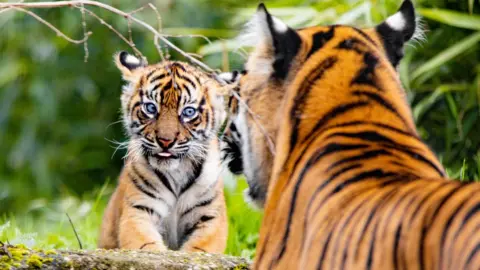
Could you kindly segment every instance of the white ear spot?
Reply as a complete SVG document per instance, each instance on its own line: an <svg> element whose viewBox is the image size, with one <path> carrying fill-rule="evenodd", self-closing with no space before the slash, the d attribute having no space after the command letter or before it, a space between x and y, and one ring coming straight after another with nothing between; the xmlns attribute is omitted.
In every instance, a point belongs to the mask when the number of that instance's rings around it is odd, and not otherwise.
<svg viewBox="0 0 480 270"><path fill-rule="evenodd" d="M126 56L124 60L127 64L134 66L137 66L141 64L141 61L137 58L136 57L129 54L129 55Z"/></svg>
<svg viewBox="0 0 480 270"><path fill-rule="evenodd" d="M398 31L402 31L404 30L406 25L406 21L403 14L400 12L398 12L393 15L387 18L386 21L387 25L394 30Z"/></svg>
<svg viewBox="0 0 480 270"><path fill-rule="evenodd" d="M276 31L276 32L280 33L284 33L288 30L288 26L276 17L272 16L273 25Z"/></svg>

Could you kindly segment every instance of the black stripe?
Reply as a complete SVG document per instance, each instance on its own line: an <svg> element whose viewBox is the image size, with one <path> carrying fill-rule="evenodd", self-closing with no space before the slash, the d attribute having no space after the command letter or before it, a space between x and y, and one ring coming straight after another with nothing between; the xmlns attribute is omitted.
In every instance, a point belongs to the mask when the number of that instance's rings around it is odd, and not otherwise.
<svg viewBox="0 0 480 270"><path fill-rule="evenodd" d="M353 210L352 210L350 214L343 224L342 227L339 232L339 236L335 244L334 251L335 254L338 254L340 241L345 239L345 238L341 236L343 235L343 231L346 229L353 217L357 214L360 209L366 210L362 207L372 198L370 197L369 197L365 199ZM351 230L347 238L347 243L343 246L342 251L343 249L342 261L341 265L339 269L345 269L345 264L348 257L348 250L349 242L352 238L352 234L356 231L355 230Z"/></svg>
<svg viewBox="0 0 480 270"><path fill-rule="evenodd" d="M310 210L314 202L317 197L318 193L322 191L325 186L332 181L343 174L352 170L355 169L362 167L360 164L353 164L355 165L348 166L337 171L330 176L326 181L321 184L323 185L318 186L312 195L311 195L305 211L305 215L303 226L303 231L302 242L304 242L305 241L307 228L308 223L310 215L309 216ZM324 201L321 202L319 206L316 207L315 210L319 209L323 203Z"/></svg>
<svg viewBox="0 0 480 270"><path fill-rule="evenodd" d="M146 179L143 175L142 176L134 165L132 165L132 169L136 176L141 179L143 184L152 190L158 193L158 190L150 183L148 179Z"/></svg>
<svg viewBox="0 0 480 270"><path fill-rule="evenodd" d="M380 156L387 155L391 157L392 153L383 149L379 149L381 150L374 150L363 152L362 154L342 159L332 164L327 168L326 172L328 172L332 169L342 164L357 161L363 161L375 158Z"/></svg>
<svg viewBox="0 0 480 270"><path fill-rule="evenodd" d="M205 206L210 205L217 196L216 197L216 193L213 197L206 200L201 201L186 210L181 214L180 219L181 219L186 215L193 211L196 208Z"/></svg>
<svg viewBox="0 0 480 270"><path fill-rule="evenodd" d="M381 96L375 93L364 91L353 91L353 94L357 96L366 96L371 99L375 101L384 108L391 112L401 120L405 126L406 127L410 130L409 126L405 118L402 117L402 116L392 104L386 100Z"/></svg>
<svg viewBox="0 0 480 270"><path fill-rule="evenodd" d="M445 173L431 161L423 156L422 154L413 151L408 149L405 149L405 146L400 145L396 144L397 145L391 145L387 144L383 146L393 149L394 149L408 155L410 157L428 165L428 166L432 168L438 173L440 177L444 177Z"/></svg>
<svg viewBox="0 0 480 270"><path fill-rule="evenodd" d="M337 49L350 51L351 50L352 50L359 54L362 54L366 52L362 46L366 48L368 46L367 45L358 39L354 37L350 37L350 38L345 39L338 44L335 48Z"/></svg>
<svg viewBox="0 0 480 270"><path fill-rule="evenodd" d="M370 211L367 212L371 213L368 216L367 220L363 226L359 240L355 244L355 250L354 254L356 260L358 259L359 251L359 245L360 247L362 241L366 234L368 227L372 221L374 217L377 212L381 207L384 200L386 200L391 197L391 195L395 193L396 189L391 189L391 190L382 196L381 197ZM368 260L372 259L370 256L374 256L369 252L369 257L367 260L367 267L369 270L369 265ZM375 227L378 228L378 222ZM374 232L374 238L377 232Z"/></svg>
<svg viewBox="0 0 480 270"><path fill-rule="evenodd" d="M337 58L333 57L329 57L322 61L318 66L308 77L303 83L299 89L296 96L294 100L294 104L291 109L290 114L292 129L292 133L290 139L290 150L294 149L294 145L296 144L298 137L298 129L300 122L301 117L304 113L304 109L305 103L312 89L314 84L323 77L324 73L329 69L337 62Z"/></svg>
<svg viewBox="0 0 480 270"><path fill-rule="evenodd" d="M474 249L473 249L469 255L464 268L462 269L470 269L470 267L469 266L471 262L475 256L480 250L480 243L477 243L477 244ZM477 266L478 268L478 265Z"/></svg>
<svg viewBox="0 0 480 270"><path fill-rule="evenodd" d="M375 43L373 39L368 36L365 32L360 29L354 27L350 27L354 30L361 35L370 42L376 47L378 47L377 44L378 43Z"/></svg>
<svg viewBox="0 0 480 270"><path fill-rule="evenodd" d="M196 88L196 86L194 82L188 77L186 76L180 75L177 77L183 80L182 84L183 83L184 85L189 84L192 88ZM191 93L187 86L186 89L187 87L187 91L188 93L190 99L191 97Z"/></svg>
<svg viewBox="0 0 480 270"><path fill-rule="evenodd" d="M293 164L297 164L304 155L309 148L308 147L311 143L311 142L317 138L319 133L332 129L341 127L354 126L358 129L358 126L362 124L368 125L372 125L387 129L390 131L394 132L413 138L417 140L421 143L424 144L419 137L415 135L390 126L385 124L373 122L359 121L354 121L350 122L328 126L322 129L319 129L310 136L310 138L306 138L302 152L297 158Z"/></svg>
<svg viewBox="0 0 480 270"><path fill-rule="evenodd" d="M329 30L326 32L316 32L316 33L312 35L312 45L309 52L308 53L306 58L308 59L311 55L322 48L326 43L332 39L335 34L335 26L330 26Z"/></svg>
<svg viewBox="0 0 480 270"><path fill-rule="evenodd" d="M200 175L202 171L204 163L205 160L203 159L197 163L193 164L193 171L192 175L188 178L188 180L185 185L181 187L179 195L180 196L192 186L196 181Z"/></svg>
<svg viewBox="0 0 480 270"><path fill-rule="evenodd" d="M419 251L420 265L420 269L426 269L426 267L425 263L426 259L424 255L425 237L426 239L427 230L433 223L438 213L441 209L444 204L459 190L463 187L467 186L465 185L459 185L447 193L440 202L434 212L432 216L432 219L427 226L424 226L421 232L420 243Z"/></svg>
<svg viewBox="0 0 480 270"><path fill-rule="evenodd" d="M154 71L158 71L154 69L155 70L150 71L147 75L146 77L147 81L149 80L151 76L156 72Z"/></svg>
<svg viewBox="0 0 480 270"><path fill-rule="evenodd" d="M396 235L393 252L394 263L395 269L399 269L398 264L398 260L400 255L403 255L402 258L403 265L406 265L404 256L406 252L402 252L401 254L398 253L399 245L401 234L403 227L402 223L406 214L407 214L411 211L408 211L409 208L413 203L417 197L413 196L414 197L411 197L404 209L404 210L401 215L399 227L397 228ZM389 218L394 214L396 207L394 207L390 213L388 218L387 221L391 219ZM403 200L407 196L403 196L398 202L396 205L398 206ZM409 195L412 193L408 193L405 195Z"/></svg>
<svg viewBox="0 0 480 270"><path fill-rule="evenodd" d="M372 267L374 250L375 246L377 232L376 232L378 228L378 223L377 223L374 228L373 232L373 236L371 240L370 245L369 251L367 259L367 266L366 264L367 270L370 270Z"/></svg>
<svg viewBox="0 0 480 270"><path fill-rule="evenodd" d="M185 230L179 242L180 243L179 246L182 246L197 229L199 229L201 224L209 221L215 218L215 216L203 215L197 221L197 222L190 227Z"/></svg>
<svg viewBox="0 0 480 270"><path fill-rule="evenodd" d="M441 243L439 247L439 257L442 259L445 248L446 236L449 229L454 219L457 215L458 213L463 207L467 202L467 199L463 199L463 200L449 217L443 229L441 240ZM443 269L442 266L443 260L440 260L439 265L439 269ZM467 197L472 197L469 193L470 196Z"/></svg>
<svg viewBox="0 0 480 270"><path fill-rule="evenodd" d="M143 211L147 212L150 215L158 215L158 213L157 213L151 208L146 206L140 205L132 205L133 208Z"/></svg>
<svg viewBox="0 0 480 270"><path fill-rule="evenodd" d="M394 269L399 269L398 264L398 258L397 254L399 249L399 244L402 231L402 224L400 224L397 228L397 229L395 233L395 239L393 249L393 255L392 253L393 258L394 262L393 260Z"/></svg>
<svg viewBox="0 0 480 270"><path fill-rule="evenodd" d="M161 87L162 91L167 90L171 88L172 88L173 79L171 80L170 80ZM162 97L163 99L163 94Z"/></svg>
<svg viewBox="0 0 480 270"><path fill-rule="evenodd" d="M317 265L316 269L323 269L323 262L325 261L325 257L330 243L331 238L333 234L333 232L332 230L330 231L325 244L321 246L323 247L322 253L317 263Z"/></svg>
<svg viewBox="0 0 480 270"><path fill-rule="evenodd" d="M351 178L344 181L335 187L331 194L330 193L329 197L334 194L339 192L345 188L347 186L358 182L366 179L371 178L379 179L388 177L393 176L397 175L396 174L392 172L385 172L381 169L375 169L373 170L365 171Z"/></svg>
<svg viewBox="0 0 480 270"><path fill-rule="evenodd" d="M317 122L314 127L304 139L302 142L305 142L313 134L318 130L320 129L331 120L336 117L340 115L344 114L352 110L353 110L370 105L370 103L366 101L358 101L356 102L355 102L344 104L338 106L333 108L320 119Z"/></svg>
<svg viewBox="0 0 480 270"><path fill-rule="evenodd" d="M139 185L138 180L130 173L128 173L129 176L132 181L132 182L136 187L139 190L148 196L154 199L159 199L155 195L143 187L144 186Z"/></svg>
<svg viewBox="0 0 480 270"><path fill-rule="evenodd" d="M201 248L197 247L192 247L195 249L199 250L203 252L207 252L207 251Z"/></svg>
<svg viewBox="0 0 480 270"><path fill-rule="evenodd" d="M357 74L351 82L350 85L357 84L369 85L370 86L377 89L378 90L382 90L382 89L378 87L375 81L375 69L378 63L378 58L374 55L368 52L366 52L365 54L364 52L363 62L364 66L359 70Z"/></svg>
<svg viewBox="0 0 480 270"><path fill-rule="evenodd" d="M162 172L158 170L154 170L155 173L164 186L174 195L176 196L176 194L173 189L171 185L170 184L169 180L167 178Z"/></svg>
<svg viewBox="0 0 480 270"><path fill-rule="evenodd" d="M418 202L417 206L413 212L411 216L411 219L409 224L407 225L410 226L411 226L416 217L416 216L425 202L432 196L436 194L440 189L451 184L450 182L442 182L433 190L425 196L422 198L420 202Z"/></svg>
<svg viewBox="0 0 480 270"><path fill-rule="evenodd" d="M291 223L294 215L297 197L297 194L304 179L305 174L309 171L310 168L314 165L323 157L329 154L334 153L338 153L342 151L347 151L352 150L361 149L366 147L366 145L358 144L355 145L331 143L326 146L316 151L304 165L295 184L293 192L292 191L291 201L288 218L286 226L286 230L283 237L279 254L277 257L277 261L283 256L289 236ZM324 186L329 182L321 184ZM295 167L292 171L292 173L295 171ZM340 171L338 174L341 175Z"/></svg>

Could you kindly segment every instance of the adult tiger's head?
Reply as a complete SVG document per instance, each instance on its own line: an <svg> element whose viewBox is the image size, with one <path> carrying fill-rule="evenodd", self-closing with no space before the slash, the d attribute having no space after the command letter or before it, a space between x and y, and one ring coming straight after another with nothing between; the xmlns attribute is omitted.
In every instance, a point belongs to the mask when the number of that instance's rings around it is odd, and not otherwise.
<svg viewBox="0 0 480 270"><path fill-rule="evenodd" d="M332 77L322 84L345 84L344 77L350 76L361 67L357 79L368 86L372 70L387 70L382 78L395 84L400 84L394 68L403 56L403 45L415 36L417 25L414 7L410 0L405 0L396 13L374 28L362 29L343 25L321 26L310 27L294 30L268 12L263 4L259 5L256 13L253 18L247 25L247 30L240 40L255 47L245 66L247 74L242 77L240 83L240 95L248 107L239 105L238 112L233 121L236 129L240 133L242 149L243 169L249 184L248 196L258 204L263 205L270 179L273 174L275 151L271 149L271 142L276 143L281 136L277 131L280 125L289 123L282 109L293 99L308 99L320 108L324 105L340 101L340 93L336 99L334 92L329 95L312 97L298 96L285 98L291 88L297 88L304 82L315 83L319 76L325 75L321 71L327 69L340 59L349 62L345 67L343 74L325 74ZM297 117L310 117L298 111L290 113ZM339 89L343 87L347 89L348 85L337 85ZM275 144L275 149L287 146ZM326 55L334 55L328 59L324 59ZM309 74L317 74L313 77L308 77Z"/></svg>
<svg viewBox="0 0 480 270"><path fill-rule="evenodd" d="M223 84L212 76L195 68L187 63L175 61L165 61L152 65L147 65L139 59L125 52L121 52L115 55L115 62L127 83L124 87L121 99L124 125L130 138L129 147L129 158L145 157L151 165L159 169L171 168L179 165L182 159L201 160L206 154L212 139L216 138L219 126L226 117L223 102Z"/></svg>

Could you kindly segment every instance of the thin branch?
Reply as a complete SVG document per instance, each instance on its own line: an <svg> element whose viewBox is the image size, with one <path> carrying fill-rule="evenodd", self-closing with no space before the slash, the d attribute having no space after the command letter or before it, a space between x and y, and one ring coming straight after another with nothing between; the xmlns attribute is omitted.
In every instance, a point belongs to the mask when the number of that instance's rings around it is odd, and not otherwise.
<svg viewBox="0 0 480 270"><path fill-rule="evenodd" d="M80 12L81 10L82 20L82 24L84 36L84 38L86 38L88 37L87 33L87 29L86 22L84 5L82 4L81 3ZM87 40L83 43L84 45L84 62L86 63L88 60L89 53L88 48L88 44Z"/></svg>
<svg viewBox="0 0 480 270"><path fill-rule="evenodd" d="M97 14L90 10L85 8L84 11L90 15L91 16L95 18L103 25L104 25L113 32L120 38L128 45L130 46L135 53L143 58L145 58L141 52L136 48L135 44L130 43L128 39L124 36L111 25L109 24L100 17Z"/></svg>
<svg viewBox="0 0 480 270"><path fill-rule="evenodd" d="M72 39L62 32L57 28L47 21L42 18L36 14L23 8L14 6L13 9L26 13L33 17L51 29L59 36L72 43L77 44L81 44L87 41L89 36L93 33L91 32L87 32L85 37L83 39L79 40ZM0 8L1 6L3 4L0 4ZM17 3L13 3L11 4L15 4Z"/></svg>
<svg viewBox="0 0 480 270"><path fill-rule="evenodd" d="M12 8L2 8L4 9L0 9L0 14L7 11L12 10L14 9Z"/></svg>
<svg viewBox="0 0 480 270"><path fill-rule="evenodd" d="M162 31L156 29L150 25L139 19L136 18L131 14L143 9L135 10L129 13L125 12L106 4L97 1L85 0L78 0L74 1L57 1L43 2L23 3L19 2L15 3L0 3L0 13L9 10L13 8L20 11L25 12L32 16L52 29L59 35L73 43L78 44L85 42L85 38L81 40L74 40L68 37L52 25L33 13L22 8L44 8L73 7L77 7L86 5L99 7L121 16L138 24L154 34L154 42L157 49L161 52L161 48L157 41L160 40L168 46L174 50L194 64L206 71L216 73L216 71L189 54L179 48L160 33ZM269 135L258 121L258 116L254 113L251 110L235 91L231 91L232 95L245 107L266 138L271 152L274 154L275 152L273 141ZM107 24L102 19L95 15L102 23L121 36L117 31ZM149 4L149 5L157 14L157 19L160 18L157 10L153 5ZM137 54L138 50L126 39L122 38L132 47ZM92 12L85 8L86 13L93 14ZM163 53L161 53L162 59L164 61ZM219 81L223 81L220 77ZM86 34L91 34L90 32Z"/></svg>
<svg viewBox="0 0 480 270"><path fill-rule="evenodd" d="M247 111L252 117L252 118L257 126L261 131L265 137L267 141L269 148L270 151L274 156L276 152L275 150L275 146L271 137L260 122L259 123L258 115L253 112L246 103L238 94L236 91L231 91L232 95L245 107Z"/></svg>
<svg viewBox="0 0 480 270"><path fill-rule="evenodd" d="M141 20L134 17L128 13L125 12L106 4L100 2L87 0L79 0L77 1L63 1L45 2L23 3L0 3L0 8L6 8L10 7L17 8L52 8L68 6L76 6L80 4L100 7L114 13L130 19L134 22L142 26L151 32L156 36L163 42L183 56L203 69L207 71L213 71L210 67L198 60L190 56L185 52L179 48L174 44L164 37L154 28L150 25Z"/></svg>
<svg viewBox="0 0 480 270"><path fill-rule="evenodd" d="M80 250L81 249L83 249L83 247L82 243L80 239L73 223L69 215L68 214L67 212L66 215L71 225L75 235L79 245Z"/></svg>

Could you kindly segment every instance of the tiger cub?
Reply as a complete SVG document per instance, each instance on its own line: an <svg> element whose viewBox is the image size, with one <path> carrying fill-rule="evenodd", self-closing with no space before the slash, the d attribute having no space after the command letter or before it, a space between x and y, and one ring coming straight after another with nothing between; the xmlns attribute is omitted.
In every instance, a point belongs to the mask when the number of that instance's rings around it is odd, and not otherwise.
<svg viewBox="0 0 480 270"><path fill-rule="evenodd" d="M126 82L121 98L124 125L129 137L128 153L124 167L119 179L119 183L105 211L101 228L98 247L108 249L119 248L163 251L168 249L174 250L222 253L226 246L228 228L222 179L220 179L221 167L220 147L217 132L222 121L226 116L224 109L222 92L225 83L183 62L165 61L152 65L147 65L139 59L125 52L115 55L115 62Z"/></svg>

